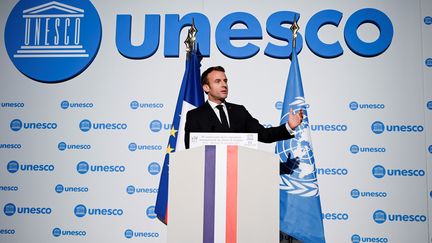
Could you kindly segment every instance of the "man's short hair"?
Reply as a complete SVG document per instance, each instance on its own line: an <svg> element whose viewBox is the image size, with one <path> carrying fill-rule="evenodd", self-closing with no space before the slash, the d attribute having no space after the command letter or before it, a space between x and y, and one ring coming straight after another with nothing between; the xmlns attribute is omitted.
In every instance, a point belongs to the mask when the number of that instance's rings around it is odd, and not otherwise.
<svg viewBox="0 0 432 243"><path fill-rule="evenodd" d="M215 67L210 67L202 73L201 78L201 85L208 84L208 80L207 77L210 72L214 71L218 71L225 72L225 69L221 66L213 66Z"/></svg>

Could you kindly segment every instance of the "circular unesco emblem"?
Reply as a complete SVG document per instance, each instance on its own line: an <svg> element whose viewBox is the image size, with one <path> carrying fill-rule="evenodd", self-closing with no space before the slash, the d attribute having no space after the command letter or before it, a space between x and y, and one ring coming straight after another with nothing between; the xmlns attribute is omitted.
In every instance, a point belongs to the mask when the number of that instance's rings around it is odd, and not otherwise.
<svg viewBox="0 0 432 243"><path fill-rule="evenodd" d="M68 109L69 107L69 102L65 100L61 102L60 107L63 109Z"/></svg>
<svg viewBox="0 0 432 243"><path fill-rule="evenodd" d="M352 110L357 110L359 106L357 102L354 101L349 104L349 108Z"/></svg>
<svg viewBox="0 0 432 243"><path fill-rule="evenodd" d="M11 130L16 132L17 131L21 130L23 126L23 125L22 121L18 119L15 119L11 121L10 126Z"/></svg>
<svg viewBox="0 0 432 243"><path fill-rule="evenodd" d="M79 125L79 129L83 132L88 132L91 128L92 124L90 120L86 119L84 120L82 120Z"/></svg>
<svg viewBox="0 0 432 243"><path fill-rule="evenodd" d="M158 132L162 129L162 125L161 121L157 120L153 120L152 122L151 120L150 127L149 125L151 131L154 132Z"/></svg>
<svg viewBox="0 0 432 243"><path fill-rule="evenodd" d="M384 132L385 128L385 127L384 123L383 123L379 121L376 121L372 123L371 128L372 132L376 134L382 134Z"/></svg>
<svg viewBox="0 0 432 243"><path fill-rule="evenodd" d="M61 234L61 229L59 228L54 228L52 231L52 235L55 237L59 237Z"/></svg>
<svg viewBox="0 0 432 243"><path fill-rule="evenodd" d="M78 205L74 208L74 215L75 213L76 217L80 217L80 218L85 216L87 211L86 207L84 205L80 204Z"/></svg>
<svg viewBox="0 0 432 243"><path fill-rule="evenodd" d="M151 162L153 163L150 163L148 167L148 171L151 175L155 175L159 174L161 170L161 166L156 162Z"/></svg>
<svg viewBox="0 0 432 243"><path fill-rule="evenodd" d="M427 108L430 110L432 110L432 101L428 101L427 104Z"/></svg>
<svg viewBox="0 0 432 243"><path fill-rule="evenodd" d="M372 171L372 175L376 178L380 179L384 177L386 173L386 169L382 166L381 165L377 165L373 167Z"/></svg>
<svg viewBox="0 0 432 243"><path fill-rule="evenodd" d="M8 18L5 30L5 44L9 57L19 71L28 77L37 81L45 83L56 83L65 81L75 77L81 73L89 66L96 56L99 49L102 36L102 29L99 15L93 5L89 0L59 0L55 1L45 0L34 0L30 1L19 1L13 9Z"/></svg>
<svg viewBox="0 0 432 243"><path fill-rule="evenodd" d="M425 61L425 65L428 67L432 67L432 58L427 58Z"/></svg>
<svg viewBox="0 0 432 243"><path fill-rule="evenodd" d="M129 238L128 239L132 238L134 233L133 232L132 230L128 229L124 232L124 234L125 238Z"/></svg>
<svg viewBox="0 0 432 243"><path fill-rule="evenodd" d="M361 237L359 235L355 234L353 235L352 235L351 239L352 243L359 243L361 241Z"/></svg>
<svg viewBox="0 0 432 243"><path fill-rule="evenodd" d="M10 203L9 203L5 205L3 210L5 215L7 216L11 216L15 214L16 210L16 206L14 204Z"/></svg>
<svg viewBox="0 0 432 243"><path fill-rule="evenodd" d="M58 149L61 151L62 151L66 150L67 146L68 145L64 142L60 142L58 145Z"/></svg>
<svg viewBox="0 0 432 243"><path fill-rule="evenodd" d="M155 212L155 206L151 206L147 208L146 213L148 217L148 218L153 219L155 219L157 216Z"/></svg>
<svg viewBox="0 0 432 243"><path fill-rule="evenodd" d="M281 101L277 101L275 104L276 111L277 110L282 110L283 106L283 102Z"/></svg>
<svg viewBox="0 0 432 243"><path fill-rule="evenodd" d="M359 198L360 195L360 191L356 189L353 189L350 194L351 194L351 197L354 198Z"/></svg>
<svg viewBox="0 0 432 243"><path fill-rule="evenodd" d="M16 173L19 169L19 163L16 161L10 161L7 165L7 169L9 173Z"/></svg>
<svg viewBox="0 0 432 243"><path fill-rule="evenodd" d="M132 101L130 104L130 108L133 109L138 109L139 107L139 103L136 101Z"/></svg>
<svg viewBox="0 0 432 243"><path fill-rule="evenodd" d="M60 184L58 184L57 186L56 184L55 191L58 193L62 193L64 190L64 186Z"/></svg>
<svg viewBox="0 0 432 243"><path fill-rule="evenodd" d="M130 185L126 188L126 192L131 195L135 193L135 187L131 185Z"/></svg>
<svg viewBox="0 0 432 243"><path fill-rule="evenodd" d="M128 149L133 152L134 151L138 150L137 149L137 144L135 143L131 143L128 145Z"/></svg>
<svg viewBox="0 0 432 243"><path fill-rule="evenodd" d="M82 161L78 163L76 167L77 172L80 174L86 174L88 172L89 168L89 164L85 161Z"/></svg>
<svg viewBox="0 0 432 243"><path fill-rule="evenodd" d="M424 23L427 25L431 25L432 23L432 17L430 16L426 16L424 19Z"/></svg>
<svg viewBox="0 0 432 243"><path fill-rule="evenodd" d="M357 154L359 151L359 146L357 145L352 145L350 148L350 152L353 154Z"/></svg>
<svg viewBox="0 0 432 243"><path fill-rule="evenodd" d="M385 212L382 210L378 210L373 213L373 219L377 224L381 224L385 222L387 220L387 216Z"/></svg>

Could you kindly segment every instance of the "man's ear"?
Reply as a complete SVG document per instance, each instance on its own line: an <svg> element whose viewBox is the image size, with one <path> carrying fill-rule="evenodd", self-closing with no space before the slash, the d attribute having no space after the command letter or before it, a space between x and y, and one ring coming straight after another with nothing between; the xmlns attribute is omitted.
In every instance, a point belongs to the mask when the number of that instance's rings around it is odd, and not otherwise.
<svg viewBox="0 0 432 243"><path fill-rule="evenodd" d="M210 88L208 84L204 84L203 86L203 90L207 93L209 92Z"/></svg>

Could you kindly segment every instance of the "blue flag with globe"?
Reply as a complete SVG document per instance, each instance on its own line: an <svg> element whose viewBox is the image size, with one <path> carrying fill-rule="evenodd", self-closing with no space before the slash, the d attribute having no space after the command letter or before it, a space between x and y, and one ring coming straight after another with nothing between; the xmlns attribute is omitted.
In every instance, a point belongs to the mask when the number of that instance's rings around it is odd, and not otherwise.
<svg viewBox="0 0 432 243"><path fill-rule="evenodd" d="M281 162L285 162L290 158L296 158L299 163L297 168L295 168L292 174L285 174L280 176L280 230L285 233L305 243L325 243L324 231L322 219L322 213L317 180L314 156L310 136L309 119L307 110L309 106L305 100L299 66L295 49L292 52L291 63L285 93L280 123L284 125L287 121L290 108L292 108L294 112L298 112L303 109L304 118L302 123L294 130L295 138L277 142L276 151L279 156Z"/></svg>

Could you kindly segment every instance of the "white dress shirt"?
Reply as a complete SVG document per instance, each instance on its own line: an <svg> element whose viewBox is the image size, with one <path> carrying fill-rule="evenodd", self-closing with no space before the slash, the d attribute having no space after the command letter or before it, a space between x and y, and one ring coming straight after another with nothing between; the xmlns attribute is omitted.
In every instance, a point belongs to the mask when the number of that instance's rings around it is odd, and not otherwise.
<svg viewBox="0 0 432 243"><path fill-rule="evenodd" d="M208 101L209 105L210 105L218 118L221 123L222 123L221 120L219 110L219 109L215 106L220 105L216 103L209 100ZM223 111L224 111L227 118L228 123L228 127L230 127L230 122L228 114L226 105L225 103L221 103L221 104L223 107Z"/></svg>

